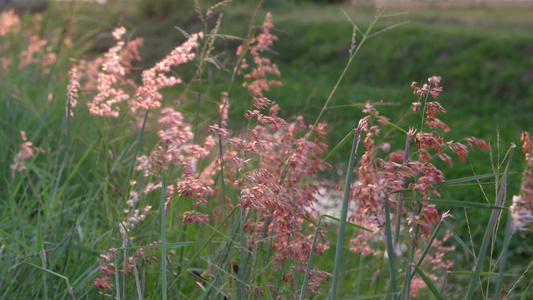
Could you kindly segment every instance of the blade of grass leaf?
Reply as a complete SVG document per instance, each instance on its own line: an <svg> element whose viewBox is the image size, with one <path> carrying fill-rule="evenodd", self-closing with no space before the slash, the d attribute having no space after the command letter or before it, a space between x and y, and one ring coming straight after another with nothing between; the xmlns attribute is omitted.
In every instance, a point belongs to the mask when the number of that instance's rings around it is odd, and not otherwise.
<svg viewBox="0 0 533 300"><path fill-rule="evenodd" d="M360 253L359 267L357 280L356 291L356 297L359 297L361 282L362 277L363 261L363 255L364 254ZM363 240L361 236L361 245L363 244Z"/></svg>
<svg viewBox="0 0 533 300"><path fill-rule="evenodd" d="M340 269L340 264L342 253L345 231L349 197L353 173L355 162L355 157L358 148L360 132L362 129L361 119L360 124L355 132L349 161L344 190L343 204L342 205L340 222L338 231L338 235L336 247L335 259L333 277L333 281L331 291L331 299L335 300L336 294L336 290L338 282L338 277Z"/></svg>
<svg viewBox="0 0 533 300"><path fill-rule="evenodd" d="M475 273L472 271L450 271L449 273L453 275L460 275L471 276ZM479 276L480 275L482 277L497 277L499 273L491 272L480 272ZM504 277L514 277L517 275L513 274L504 274Z"/></svg>
<svg viewBox="0 0 533 300"><path fill-rule="evenodd" d="M180 278L189 268L191 265L197 258L200 254L211 242L214 238L217 232L219 232L221 229L229 219L240 207L240 205L237 206L236 205L219 225L216 230L209 237L202 246L190 260L180 273L178 275L172 284L175 284Z"/></svg>
<svg viewBox="0 0 533 300"><path fill-rule="evenodd" d="M424 273L418 266L415 265L413 266L420 275L434 296L439 300L444 300L444 298L437 289L429 277L427 277Z"/></svg>
<svg viewBox="0 0 533 300"><path fill-rule="evenodd" d="M115 279L115 288L116 296L117 300L119 300L121 299L120 294L121 296L120 291L119 268L119 264L117 256L118 256L117 253L121 253L117 251L114 257L114 261Z"/></svg>
<svg viewBox="0 0 533 300"><path fill-rule="evenodd" d="M530 288L533 284L533 279L532 279L522 294L521 298L520 299L520 300L524 300L528 298L526 298L528 292Z"/></svg>
<svg viewBox="0 0 533 300"><path fill-rule="evenodd" d="M507 215L507 220L504 239L504 243L499 268L498 277L496 281L495 298L493 299L499 299L501 294L501 288L503 284L503 280L505 267L508 254L508 250L509 242L511 234L511 226L512 228L511 220L512 222L511 214L509 211Z"/></svg>
<svg viewBox="0 0 533 300"><path fill-rule="evenodd" d="M66 129L66 147L65 158L67 166L66 167L66 176L67 180L65 182L65 192L62 199L60 212L61 212L58 224L58 229L63 226L63 208L65 207L68 200L68 188L71 176L70 171L71 173L70 166L71 162L70 158L71 150L71 134L70 132L71 128L70 124L71 114L70 115L71 109L71 100L70 93L67 93L67 111L66 116L67 120ZM55 66L57 64L54 64L54 68Z"/></svg>
<svg viewBox="0 0 533 300"><path fill-rule="evenodd" d="M366 296L361 296L353 298L343 298L343 300L359 300L376 299L382 299L388 295L391 295L389 294L374 294L376 295Z"/></svg>
<svg viewBox="0 0 533 300"><path fill-rule="evenodd" d="M487 174L472 176L460 178L459 179L447 180L443 182L436 183L432 186L436 187L439 187L452 185L473 181L478 181L476 180L498 177L504 174L502 173L497 173L495 174Z"/></svg>
<svg viewBox="0 0 533 300"><path fill-rule="evenodd" d="M148 116L150 109L147 109L141 126L135 147L134 153L129 167L125 182L124 181L124 186L122 190L121 198L119 201L119 211L123 211L124 200L126 196L127 189L130 184L130 179L133 172L133 170L137 161L137 156L140 146L145 127Z"/></svg>
<svg viewBox="0 0 533 300"><path fill-rule="evenodd" d="M476 257L475 256L473 252L467 245L456 233L453 229L451 225L445 220L442 220L442 222L446 225L448 229L452 234L455 239L472 257Z"/></svg>
<svg viewBox="0 0 533 300"><path fill-rule="evenodd" d="M392 232L390 218L390 207L388 197L385 197L385 234L388 258L389 260L389 264L391 284L391 292L394 298L394 299L398 299L397 291L398 291L396 274L395 261L395 255L393 247L392 236Z"/></svg>
<svg viewBox="0 0 533 300"><path fill-rule="evenodd" d="M328 159L334 154L347 143L348 143L357 130L355 128L349 132L327 155L323 160L325 161Z"/></svg>
<svg viewBox="0 0 533 300"><path fill-rule="evenodd" d="M168 249L175 248L179 248L197 245L205 243L201 241L196 241L194 242L182 242L166 243L166 248ZM151 245L134 246L117 248L117 250L132 250L154 248L161 248L163 244L149 244Z"/></svg>
<svg viewBox="0 0 533 300"><path fill-rule="evenodd" d="M266 255L265 261L265 265L268 265L268 261L270 260L270 251L272 247L273 237L274 235L274 231L276 227L276 223L277 219L278 218L274 217L272 228L270 235L269 242Z"/></svg>
<svg viewBox="0 0 533 300"><path fill-rule="evenodd" d="M239 226L240 248L240 254L241 270L238 274L239 278L239 282L238 287L240 299L245 299L244 288L244 266L241 264L244 264L245 260L245 247L244 228L244 224L243 208L244 207L240 206L239 213Z"/></svg>
<svg viewBox="0 0 533 300"><path fill-rule="evenodd" d="M476 262L473 276L469 286L468 291L465 297L466 300L472 299L479 279L479 274L481 273L489 242L490 242L499 212L498 210L492 210L491 217L487 226L481 246L477 261ZM512 156L517 145L512 144L509 150L509 154L507 159L507 163L505 171L503 175L497 200L497 205L501 205L503 203L503 199L506 193L507 181Z"/></svg>
<svg viewBox="0 0 533 300"><path fill-rule="evenodd" d="M73 289L68 278L69 277L64 276L60 274L47 269L41 267L37 265L24 261L23 260L24 263L34 267L48 273L60 278L64 280L67 286L67 287L72 299L76 299L73 292Z"/></svg>
<svg viewBox="0 0 533 300"><path fill-rule="evenodd" d="M302 288L300 294L300 300L304 300L306 292L310 274L312 266L313 256L315 250L317 237L318 235L322 218L320 217L318 221L318 225L316 227L315 234L313 240L312 247L309 256L307 264L307 266L305 274L303 281Z"/></svg>
<svg viewBox="0 0 533 300"><path fill-rule="evenodd" d="M141 284L139 278L139 272L137 267L134 267L134 274L136 285L137 295L139 300L140 300L144 299L141 287ZM135 251L132 255L135 257Z"/></svg>
<svg viewBox="0 0 533 300"><path fill-rule="evenodd" d="M443 199L428 199L412 197L405 197L404 200L408 201L423 202L432 203L440 205L445 205L449 206L467 208L483 209L504 210L508 208L500 206L491 204L474 202L463 201L459 200Z"/></svg>
<svg viewBox="0 0 533 300"><path fill-rule="evenodd" d="M435 229L433 233L428 241L426 246L423 251L415 266L420 267L421 263L422 264L423 260L431 248L431 246L439 231L442 225L442 220L441 220ZM400 299L403 299L403 294L409 284L408 281L411 282L415 275L416 275L417 269L414 269L411 274L410 276L406 277L404 284L404 285L400 294ZM411 268L407 268L408 271Z"/></svg>
<svg viewBox="0 0 533 300"><path fill-rule="evenodd" d="M161 168L161 185L162 183L161 192L160 214L161 218L161 264L162 286L162 299L165 300L167 299L167 254L166 225L165 202L166 202L165 195L166 188L165 185L165 177L164 170L165 169Z"/></svg>
<svg viewBox="0 0 533 300"><path fill-rule="evenodd" d="M368 232L373 233L374 231L365 227L359 225L346 221L346 225L347 225L354 228L363 230ZM330 215L325 214L321 216L324 217L326 217L336 221L338 222L342 222L341 221L340 219ZM315 223L311 222L312 223L314 224Z"/></svg>
<svg viewBox="0 0 533 300"><path fill-rule="evenodd" d="M19 245L23 248L29 253L33 252L32 251L31 247L30 247L26 245L22 242L2 229L0 229L0 234L2 234L14 242ZM14 248L2 240L0 240L0 244L1 243L14 252L21 256L24 256L24 254Z"/></svg>

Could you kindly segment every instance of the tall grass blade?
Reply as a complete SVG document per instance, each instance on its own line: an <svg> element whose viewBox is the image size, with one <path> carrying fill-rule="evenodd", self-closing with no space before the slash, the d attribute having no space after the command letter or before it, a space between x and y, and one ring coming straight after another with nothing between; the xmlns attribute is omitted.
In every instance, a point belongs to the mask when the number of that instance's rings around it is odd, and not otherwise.
<svg viewBox="0 0 533 300"><path fill-rule="evenodd" d="M437 226L432 235L428 241L426 246L423 251L415 266L419 268L423 261L423 260L431 248L431 246L439 231L442 225L442 224L443 219ZM416 269L412 271L410 275L406 273L406 277L402 290L400 294L400 299L403 299L403 296L415 275L416 275L417 269ZM407 267L408 272L410 271L410 267Z"/></svg>
<svg viewBox="0 0 533 300"><path fill-rule="evenodd" d="M114 259L115 281L115 285L116 299L119 300L121 299L120 294L119 268L118 258L116 257L119 256L115 254ZM114 253L118 253L120 252L116 252ZM126 259L125 257L124 259Z"/></svg>
<svg viewBox="0 0 533 300"><path fill-rule="evenodd" d="M199 245L205 243L202 241L195 241L193 242L180 242L168 243L167 241L166 246L168 252L168 249L181 248L191 246ZM163 244L149 244L151 245L134 246L117 248L117 250L133 250L153 248L161 248ZM93 254L99 254L97 253L90 253Z"/></svg>
<svg viewBox="0 0 533 300"><path fill-rule="evenodd" d="M216 229L203 244L202 246L196 253L189 261L178 275L172 284L175 284L191 266L201 253L211 242L214 238L217 233L221 231L221 229L230 218L240 207L240 205L237 206L236 205L219 225Z"/></svg>
<svg viewBox="0 0 533 300"><path fill-rule="evenodd" d="M272 248L272 244L275 230L276 226L276 222L277 220L275 216L273 221L272 228L270 235L269 242L266 255L265 262L265 266L269 264L268 263L270 259L270 251Z"/></svg>
<svg viewBox="0 0 533 300"><path fill-rule="evenodd" d="M133 269L134 271L134 275L136 284L137 296L139 300L145 299L141 288L141 283L139 277L139 272L137 267L134 267ZM135 252L132 254L135 255Z"/></svg>
<svg viewBox="0 0 533 300"><path fill-rule="evenodd" d="M70 124L71 114L70 116L71 108L71 100L70 93L67 93L67 111L66 116L67 120L66 131L66 149L65 158L67 166L66 169L66 176L67 180L65 182L65 193L62 195L63 199L61 203L61 208L60 212L61 212L58 224L58 232L60 227L63 227L63 208L65 207L68 200L68 190L70 178L71 177L70 172L71 172L70 168L71 160L70 162L71 142L71 136L70 132L71 128Z"/></svg>
<svg viewBox="0 0 533 300"><path fill-rule="evenodd" d="M355 162L355 156L358 148L360 131L360 125L355 132L348 167L345 184L343 202L341 212L341 217L339 221L338 237L336 247L335 261L334 264L333 281L331 291L331 299L335 300L336 295L336 291L338 283L338 277L340 269L342 252L344 239L348 206L349 197Z"/></svg>
<svg viewBox="0 0 533 300"><path fill-rule="evenodd" d="M523 300L528 299L526 298L530 288L533 284L533 279L532 279L522 294L521 298L519 299L521 300Z"/></svg>
<svg viewBox="0 0 533 300"><path fill-rule="evenodd" d="M72 299L74 300L76 299L74 295L73 288L71 285L69 280L68 277L62 275L58 273L52 271L48 269L43 268L37 265L24 261L23 262L25 263L36 268L53 275L60 278L64 280L67 286L69 294L70 294Z"/></svg>
<svg viewBox="0 0 533 300"><path fill-rule="evenodd" d="M31 247L28 246L21 241L16 238L8 233L2 229L0 229L0 234L4 235L6 237L22 247L23 248L29 253L33 252L32 251ZM7 248L11 250L20 256L24 256L24 254L13 247L7 243L2 240L0 240L0 244L1 243Z"/></svg>
<svg viewBox="0 0 533 300"><path fill-rule="evenodd" d="M165 202L166 202L165 193L166 189L165 184L165 176L163 168L161 168L161 185L162 183L161 192L160 214L161 216L161 264L162 286L162 299L165 300L167 299L167 255L167 248L166 225Z"/></svg>
<svg viewBox="0 0 533 300"><path fill-rule="evenodd" d="M475 290L479 280L479 274L481 273L488 246L491 239L496 222L499 214L499 210L492 210L491 217L487 226L478 257L476 263L473 276L469 286L468 291L465 297L466 300L473 299ZM507 180L512 156L516 147L514 143L510 148L505 171L503 175L497 200L496 204L499 206L503 203L503 199L506 194Z"/></svg>
<svg viewBox="0 0 533 300"><path fill-rule="evenodd" d="M391 292L394 299L398 299L397 291L398 291L396 274L395 259L395 254L393 246L392 236L392 232L390 218L390 205L388 201L388 197L385 197L385 235L387 251L389 262L390 275L391 285Z"/></svg>
<svg viewBox="0 0 533 300"><path fill-rule="evenodd" d="M346 221L346 225L354 228L363 230L369 232L373 233L374 231L363 226L358 225L348 221ZM321 216L324 217L326 217L336 221L340 223L341 221L341 219L335 217L330 215L325 214ZM310 222L312 223L315 225L317 225L313 223L314 222Z"/></svg>
<svg viewBox="0 0 533 300"><path fill-rule="evenodd" d="M440 300L444 300L444 298L433 283L430 278L425 275L424 273L418 266L414 265L415 270L418 272L426 284L427 286L435 297L436 299Z"/></svg>
<svg viewBox="0 0 533 300"><path fill-rule="evenodd" d="M361 281L362 277L363 261L363 254L360 254L359 268L358 273L356 289L356 297L359 297L360 291Z"/></svg>
<svg viewBox="0 0 533 300"><path fill-rule="evenodd" d="M466 201L446 199L428 199L413 197L405 197L404 200L409 201L422 202L431 203L448 206L465 208L484 209L503 210L507 210L507 208L502 206L485 203L472 202Z"/></svg>
<svg viewBox="0 0 533 300"><path fill-rule="evenodd" d="M306 292L309 279L310 271L311 273L313 257L316 245L317 238L319 231L322 219L321 216L318 221L318 224L316 228L315 233L313 240L312 246L307 264L307 267L303 282L302 288L300 294L300 300L304 300Z"/></svg>
<svg viewBox="0 0 533 300"><path fill-rule="evenodd" d="M511 215L510 211L507 215L507 220L504 239L504 243L499 268L498 276L496 282L495 296L494 299L499 299L500 297L501 292L501 288L503 284L503 280L505 267L508 254L508 249L511 233L512 221Z"/></svg>
<svg viewBox="0 0 533 300"><path fill-rule="evenodd" d="M121 200L120 198L119 205L119 211L122 211L123 209L124 202L129 184L130 184L130 179L133 172L133 170L137 161L137 155L140 148L142 138L150 110L151 109L147 109L140 129L135 148L131 163L130 164L124 185L122 189Z"/></svg>
<svg viewBox="0 0 533 300"><path fill-rule="evenodd" d="M341 148L347 143L348 143L355 133L356 131L355 127L353 130L352 130L346 135L344 137L327 155L323 160L325 161L331 157L333 155Z"/></svg>
<svg viewBox="0 0 533 300"><path fill-rule="evenodd" d="M468 246L459 236L453 229L452 227L446 220L442 220L442 222L446 225L448 229L452 234L455 239L463 248L465 250L473 257L475 257L474 253L473 252Z"/></svg>
<svg viewBox="0 0 533 300"><path fill-rule="evenodd" d="M449 274L456 275L462 275L471 276L475 273L472 271L450 271ZM482 277L495 277L499 276L499 273L491 272L480 272L479 276ZM504 272L503 277L516 277L516 274L509 273L505 273Z"/></svg>
<svg viewBox="0 0 533 300"><path fill-rule="evenodd" d="M460 178L459 179L447 180L443 182L436 183L432 186L438 187L447 186L451 186L467 182L473 181L477 181L481 179L484 179L496 177L503 175L503 173L497 173L493 174L487 174L472 176Z"/></svg>
<svg viewBox="0 0 533 300"><path fill-rule="evenodd" d="M245 264L245 250L244 225L244 212L242 206L240 206L239 213L239 226L240 248L240 258L241 268L238 273L239 281L238 287L240 299L245 299L245 291L244 280L245 266L242 264Z"/></svg>

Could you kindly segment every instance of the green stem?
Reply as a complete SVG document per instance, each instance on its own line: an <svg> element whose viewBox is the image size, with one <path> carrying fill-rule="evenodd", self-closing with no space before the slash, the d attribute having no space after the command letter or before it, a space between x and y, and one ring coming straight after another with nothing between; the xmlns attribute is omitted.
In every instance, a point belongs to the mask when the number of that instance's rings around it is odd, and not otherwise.
<svg viewBox="0 0 533 300"><path fill-rule="evenodd" d="M344 191L344 195L342 207L336 249L335 262L333 276L333 281L331 291L331 299L334 300L336 295L336 290L338 282L338 277L340 269L343 244L344 239L348 206L349 197L354 168L355 161L355 157L360 139L360 133L362 129L362 124L361 120L356 132L354 136L350 158L347 173Z"/></svg>

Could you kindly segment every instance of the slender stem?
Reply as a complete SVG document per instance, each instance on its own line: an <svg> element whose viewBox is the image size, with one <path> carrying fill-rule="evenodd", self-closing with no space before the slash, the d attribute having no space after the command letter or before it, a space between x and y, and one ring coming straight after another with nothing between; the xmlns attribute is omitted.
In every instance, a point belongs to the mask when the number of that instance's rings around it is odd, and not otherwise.
<svg viewBox="0 0 533 300"><path fill-rule="evenodd" d="M389 260L389 264L391 284L390 288L394 299L398 299L397 290L398 290L397 283L396 273L395 260L395 255L392 240L392 234L390 220L390 206L389 201L387 196L385 199L385 235L387 251L388 256Z"/></svg>
<svg viewBox="0 0 533 300"><path fill-rule="evenodd" d="M398 247L400 228L401 214L403 206L403 192L400 192L398 196L397 213L396 217L394 241L394 247ZM403 166L407 162L409 154L410 143L412 135L410 134L411 130L407 135L406 144L405 143L404 153ZM405 179L402 184L402 191L405 187Z"/></svg>
<svg viewBox="0 0 533 300"><path fill-rule="evenodd" d="M162 286L162 299L165 300L167 299L167 248L166 225L165 202L165 191L166 189L165 184L164 171L161 167L161 185L162 183L161 192L160 214L161 220L161 246L162 244L161 253L161 264Z"/></svg>
<svg viewBox="0 0 533 300"><path fill-rule="evenodd" d="M345 231L349 197L354 168L355 160L355 156L357 151L360 138L360 133L362 129L361 124L355 133L353 141L352 147L347 173L344 191L344 195L341 213L336 249L335 262L333 276L333 282L331 292L331 299L334 300L336 295L336 290L338 282L338 277L340 269L343 244Z"/></svg>
<svg viewBox="0 0 533 300"><path fill-rule="evenodd" d="M309 279L310 272L311 272L313 256L315 249L317 238L320 228L322 218L319 218L312 245L307 264L306 272L304 278L302 287L299 298L300 300L304 300L306 292Z"/></svg>
<svg viewBox="0 0 533 300"><path fill-rule="evenodd" d="M481 273L485 256L487 251L488 245L493 235L493 231L495 227L500 211L501 210L493 210L487 227L485 233L480 250L476 263L473 276L469 286L467 294L464 299L468 300L473 299L475 290L477 286L479 279L479 274ZM496 201L496 205L501 206L502 203L506 194L507 180L512 156L516 147L513 143L510 149L506 169L502 178L500 189L497 200Z"/></svg>
<svg viewBox="0 0 533 300"><path fill-rule="evenodd" d="M511 235L512 220L510 211L508 214L506 226L504 243L502 253L502 257L499 268L498 278L496 282L495 297L494 299L499 299L501 295L501 287L502 285L506 262L508 254L508 248Z"/></svg>
<svg viewBox="0 0 533 300"><path fill-rule="evenodd" d="M371 37L370 33L377 22L379 18L380 18L384 11L381 7L379 7L373 20L362 37L360 42L358 43L356 48L350 54L349 59L344 69L338 79L335 85L329 95L314 123L312 127L310 128L309 132L313 132L320 120L325 110L327 109L328 105L345 75L350 66L361 47L367 39Z"/></svg>

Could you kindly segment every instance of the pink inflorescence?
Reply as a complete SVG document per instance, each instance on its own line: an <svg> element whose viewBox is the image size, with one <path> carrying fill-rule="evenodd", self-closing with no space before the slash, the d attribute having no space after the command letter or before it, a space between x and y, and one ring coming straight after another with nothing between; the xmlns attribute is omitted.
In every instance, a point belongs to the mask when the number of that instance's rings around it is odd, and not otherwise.
<svg viewBox="0 0 533 300"><path fill-rule="evenodd" d="M450 129L444 122L437 118L437 114L447 112L438 101L427 101L427 96L437 97L442 90L439 85L441 80L440 76L431 76L421 89L415 81L411 85L418 98L412 105L414 111L421 114L425 125L430 131L418 130L411 128L406 132L406 149L388 153L390 145L375 145L377 139L380 135L381 128L387 125L388 118L381 116L378 111L369 101L362 110L372 116L376 121L375 125L371 124L366 116L367 124L361 128L364 135L364 146L366 150L361 157L358 172L358 178L351 191L352 197L357 204L351 219L355 222L375 229L383 234L385 222L384 209L385 201L389 201L391 208L395 208L403 194L399 192L407 187L425 199L441 197L435 185L445 180L444 174L432 161L436 158L452 166L452 157L446 152L450 151L456 153L461 161L466 161L469 149L490 150L490 145L483 140L473 137L466 137L463 142L446 141L438 132L438 128L446 132ZM407 219L412 230L414 225L418 226L420 232L426 239L430 236L433 225L441 221L436 206L422 201L419 213L415 215L409 215ZM352 250L367 254L371 253L368 243L374 236L365 233L362 237L353 239L354 246ZM416 146L416 155L409 155L409 145L413 139ZM419 239L415 237L415 244ZM397 215L403 212L397 211Z"/></svg>
<svg viewBox="0 0 533 300"><path fill-rule="evenodd" d="M112 35L118 43L107 51L103 60L98 59L93 63L88 65L90 74L89 78L92 78L96 72L96 85L97 93L87 105L91 114L103 117L119 117L119 109L117 105L121 102L130 99L130 95L125 89L126 85L135 86L133 82L125 77L130 73L131 65L131 61L140 59L137 51L137 47L142 45L144 39L138 38L127 43L123 40L123 36L126 32L125 27L118 27L113 31ZM101 70L97 69L101 66Z"/></svg>
<svg viewBox="0 0 533 300"><path fill-rule="evenodd" d="M313 209L319 185L314 179L320 171L332 167L321 159L328 147L323 141L326 135L327 125L322 122L313 127L306 124L303 116L298 116L289 123L279 115L280 106L265 96L265 92L276 86L282 85L280 80L266 78L272 76L280 77L280 73L276 65L263 55L270 50L277 37L272 34L273 25L271 15L267 14L261 33L251 41L249 47L239 47L236 53L244 59L236 73L243 75L244 86L250 94L255 108L244 113L251 125L247 130L235 133L228 128L229 108L232 100L230 94L222 92L218 106L218 118L195 135L194 127L178 109L165 105L160 89L181 83L180 77L168 75L172 68L197 58L193 50L199 47L198 40L203 37L202 33L191 35L187 42L173 50L169 55L142 74L142 85L136 88L134 97L130 97L123 87L128 83L125 76L130 68L124 61L125 50L128 46L120 41L126 30L119 28L112 34L119 43L109 51L98 74L97 97L88 105L94 115L118 116L118 102L127 99L132 112L149 109L159 117L156 131L159 139L149 154L137 157L137 170L150 179L141 190L144 194L164 189L160 174L172 171L175 177L166 183L164 211L169 209L173 199L187 200L187 210L182 214L181 223L190 225L222 221L236 205L242 206L244 229L247 235L247 248L251 251L260 246L265 232L274 236L272 244L273 258L276 267L282 270L285 262L292 260L301 265L305 265L311 253L315 228L307 224L307 220L317 221L318 212ZM123 242L128 240L130 231L137 223L142 221L149 208L137 209L140 193L130 192L125 212L127 216L122 224ZM331 274L313 268L306 293L320 296L319 287ZM319 236L314 252L322 255L329 247L325 230L319 229ZM108 280L94 281L97 288L106 289L111 287L110 275L101 270ZM212 212L206 213L204 205L215 200L217 206ZM283 272L286 279L305 269L293 269L289 272ZM236 190L237 200L233 200L228 196L227 187ZM249 49L253 67L247 64L245 49ZM248 287L248 293L259 293L252 287ZM225 193L220 186L222 179L224 184Z"/></svg>
<svg viewBox="0 0 533 300"><path fill-rule="evenodd" d="M35 154L35 152L39 152L44 153L44 150L34 146L32 142L27 140L25 131L21 131L20 133L23 143L19 145L19 149L18 153L14 156L14 163L9 166L12 170L12 176L14 177L16 173L21 171L26 170L27 166L26 167L25 161L29 158L33 157Z"/></svg>
<svg viewBox="0 0 533 300"><path fill-rule="evenodd" d="M531 134L527 132L523 132L521 136L522 148L525 155L525 159L527 166L523 173L521 191L520 195L514 195L512 199L512 204L510 208L512 219L512 227L514 231L523 231L533 229L533 138Z"/></svg>

